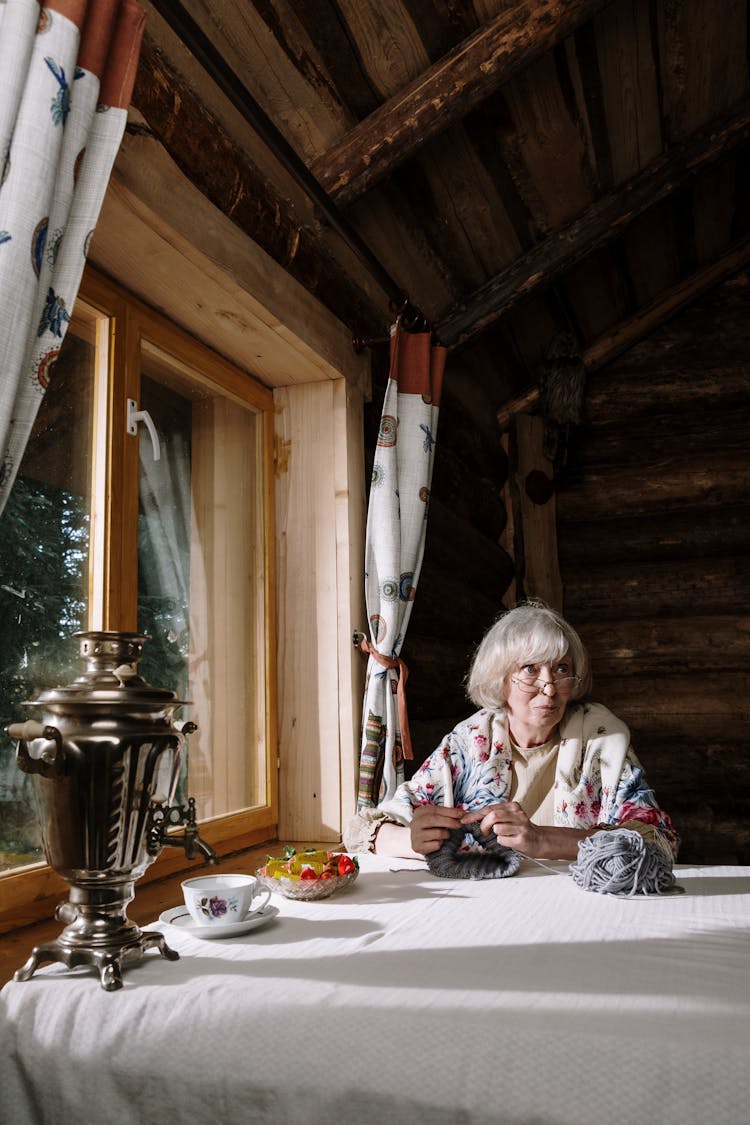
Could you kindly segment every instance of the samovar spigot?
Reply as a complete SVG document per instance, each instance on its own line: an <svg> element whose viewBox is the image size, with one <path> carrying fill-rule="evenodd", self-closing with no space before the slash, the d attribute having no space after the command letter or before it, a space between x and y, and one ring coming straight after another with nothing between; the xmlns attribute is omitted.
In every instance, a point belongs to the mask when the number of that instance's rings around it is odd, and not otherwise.
<svg viewBox="0 0 750 1125"><path fill-rule="evenodd" d="M196 815L196 803L194 797L189 797L186 805L174 805L154 804L151 809L151 821L147 837L147 851L155 856L163 846L183 847L187 858L193 860L198 853L202 854L208 863L213 864L218 863L218 858L213 848L200 836ZM169 833L168 829L173 826L183 826L183 831L179 833Z"/></svg>

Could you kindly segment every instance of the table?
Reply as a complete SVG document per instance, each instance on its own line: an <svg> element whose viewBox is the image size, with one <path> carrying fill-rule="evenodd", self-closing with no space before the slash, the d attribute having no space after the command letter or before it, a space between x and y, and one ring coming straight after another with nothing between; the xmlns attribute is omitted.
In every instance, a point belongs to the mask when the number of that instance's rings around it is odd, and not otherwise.
<svg viewBox="0 0 750 1125"><path fill-rule="evenodd" d="M266 926L227 940L201 940L158 922L181 959L171 963L151 953L124 972L124 987L116 994L102 991L96 974L50 966L25 983L9 983L0 993L0 1120L10 1125L67 1125L73 1121L128 1125L202 1121L291 1125L497 1125L600 1125L606 1121L679 1125L745 1125L750 1119L750 867L676 867L684 895L626 899L586 892L574 884L563 862L542 867L526 862L514 878L478 882L435 879L422 863L362 856L360 877L350 889L327 900L305 904L273 896L281 914Z"/></svg>

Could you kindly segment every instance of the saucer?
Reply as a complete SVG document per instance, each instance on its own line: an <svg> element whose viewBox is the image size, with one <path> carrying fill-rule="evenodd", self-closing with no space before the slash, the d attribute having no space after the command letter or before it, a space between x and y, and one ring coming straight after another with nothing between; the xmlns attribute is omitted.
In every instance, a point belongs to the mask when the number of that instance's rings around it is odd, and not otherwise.
<svg viewBox="0 0 750 1125"><path fill-rule="evenodd" d="M159 921L174 926L180 930L193 936L206 939L213 939L237 936L261 926L276 917L279 913L279 908L268 904L261 910L240 921L201 925L196 924L184 905L164 911L159 917Z"/></svg>

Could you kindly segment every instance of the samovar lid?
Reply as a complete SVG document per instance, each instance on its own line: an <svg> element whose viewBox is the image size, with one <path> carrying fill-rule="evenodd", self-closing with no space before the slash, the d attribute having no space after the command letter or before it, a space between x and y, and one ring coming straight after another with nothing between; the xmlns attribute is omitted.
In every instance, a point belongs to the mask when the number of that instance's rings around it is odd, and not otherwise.
<svg viewBox="0 0 750 1125"><path fill-rule="evenodd" d="M144 643L151 638L139 632L103 631L80 631L73 635L79 638L81 656L86 665L84 672L71 684L42 691L36 700L25 702L23 706L33 706L61 704L76 707L106 704L153 709L181 706L185 701L178 700L174 692L152 686L138 673L137 666L142 656Z"/></svg>

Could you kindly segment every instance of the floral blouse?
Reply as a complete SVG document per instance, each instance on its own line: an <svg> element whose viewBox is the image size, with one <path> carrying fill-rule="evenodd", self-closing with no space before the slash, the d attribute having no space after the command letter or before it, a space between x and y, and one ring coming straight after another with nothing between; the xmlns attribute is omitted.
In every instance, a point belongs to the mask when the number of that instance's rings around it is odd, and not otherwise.
<svg viewBox="0 0 750 1125"><path fill-rule="evenodd" d="M679 840L667 815L659 807L639 761L631 747L629 728L605 707L595 703L573 703L562 720L554 786L554 826L571 828L614 827L649 825L675 857ZM509 799L513 765L506 713L482 709L453 729L410 780L401 784L392 798L377 808L381 818L408 825L416 805L444 803L444 762L450 762L454 805L476 811Z"/></svg>

